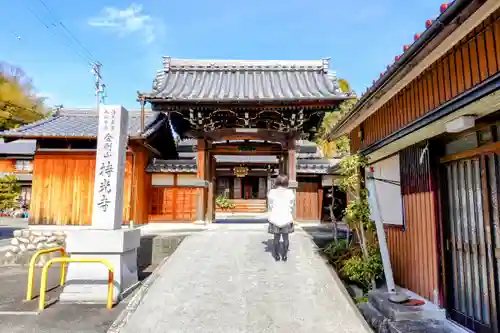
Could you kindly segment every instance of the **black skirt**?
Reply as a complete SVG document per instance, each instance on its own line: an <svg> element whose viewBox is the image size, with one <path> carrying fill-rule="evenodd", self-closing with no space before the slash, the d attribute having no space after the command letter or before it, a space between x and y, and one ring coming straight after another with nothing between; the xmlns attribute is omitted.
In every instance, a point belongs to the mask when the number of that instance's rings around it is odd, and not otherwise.
<svg viewBox="0 0 500 333"><path fill-rule="evenodd" d="M271 223L268 223L268 233L273 234L286 234L293 233L294 231L294 224L292 223L290 223L282 227L279 227Z"/></svg>

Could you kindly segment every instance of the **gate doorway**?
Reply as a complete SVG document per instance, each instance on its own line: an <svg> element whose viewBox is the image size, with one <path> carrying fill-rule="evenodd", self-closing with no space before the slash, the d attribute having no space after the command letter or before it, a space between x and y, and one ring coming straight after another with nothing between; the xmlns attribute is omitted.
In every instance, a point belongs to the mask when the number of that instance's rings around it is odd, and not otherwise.
<svg viewBox="0 0 500 333"><path fill-rule="evenodd" d="M499 189L498 182L500 173L498 155L490 154L449 162L442 165L442 197L444 217L444 251L446 263L446 278L447 312L450 319L475 332L483 333L498 332L498 314L497 310L498 292L498 259L500 252L495 246L500 240L497 235L500 231L499 226Z"/></svg>

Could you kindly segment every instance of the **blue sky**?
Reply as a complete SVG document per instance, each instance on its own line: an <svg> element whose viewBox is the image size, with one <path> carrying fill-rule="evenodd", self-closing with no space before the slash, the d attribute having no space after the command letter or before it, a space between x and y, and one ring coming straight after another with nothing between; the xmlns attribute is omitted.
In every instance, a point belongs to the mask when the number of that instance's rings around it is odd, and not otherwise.
<svg viewBox="0 0 500 333"><path fill-rule="evenodd" d="M386 0L339 1L335 0L302 0L274 1L264 0L242 1L218 0L206 1L198 0L170 1L148 0L132 2L126 0L84 1L43 0L52 11L47 11L40 0L20 0L2 8L0 60L19 66L31 77L38 92L47 97L49 105L62 104L66 107L92 107L95 103L93 86L94 80L88 64L77 53L86 54L74 40L66 36L58 20L66 26L103 66L102 72L107 88L107 104L122 104L129 108L137 108L136 91L150 91L155 72L162 68L162 55L180 58L263 59L316 59L331 57L330 66L339 76L348 80L359 95L402 50L404 44L411 44L414 34L425 30L425 20L436 18L441 1L431 0L406 1Z"/></svg>

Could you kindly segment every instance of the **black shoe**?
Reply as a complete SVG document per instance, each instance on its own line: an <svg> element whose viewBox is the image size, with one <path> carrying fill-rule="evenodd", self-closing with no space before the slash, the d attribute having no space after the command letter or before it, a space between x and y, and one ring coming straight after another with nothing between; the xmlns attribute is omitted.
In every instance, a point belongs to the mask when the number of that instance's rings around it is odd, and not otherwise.
<svg viewBox="0 0 500 333"><path fill-rule="evenodd" d="M287 260L287 254L286 254L282 256L282 259L285 263Z"/></svg>
<svg viewBox="0 0 500 333"><path fill-rule="evenodd" d="M274 255L273 255L276 261L279 261L280 259L280 246L279 241L277 244L276 242L272 245L274 245Z"/></svg>

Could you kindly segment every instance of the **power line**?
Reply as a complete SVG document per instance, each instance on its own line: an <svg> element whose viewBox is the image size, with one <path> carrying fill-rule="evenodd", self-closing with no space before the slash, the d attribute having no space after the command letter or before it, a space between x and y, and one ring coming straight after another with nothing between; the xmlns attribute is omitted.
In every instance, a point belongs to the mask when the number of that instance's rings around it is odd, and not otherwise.
<svg viewBox="0 0 500 333"><path fill-rule="evenodd" d="M65 37L70 37L80 48L80 50L76 49L67 39L62 40L66 46L73 51L88 64L92 68L91 73L96 77L95 88L96 103L98 109L101 102L104 103L106 95L106 85L102 83L101 69L102 65L99 61L94 60L95 58L93 55L62 21L47 4L44 0L38 0L50 15L53 19L49 19L50 23L48 24L35 12L28 6L28 9L35 18L50 31L53 35L57 37L57 28L60 27L65 31Z"/></svg>
<svg viewBox="0 0 500 333"><path fill-rule="evenodd" d="M80 41L66 26L62 21L46 3L44 0L38 0L46 9L54 19L66 32L85 52L89 57L90 59L94 59L93 55Z"/></svg>
<svg viewBox="0 0 500 333"><path fill-rule="evenodd" d="M69 43L68 44L67 40L63 40L64 43L66 47L75 52L77 56L78 56L85 61L88 65L92 66L93 62L94 63L93 59L86 56L82 54L77 50ZM30 13L44 26L46 27L49 32L53 34L57 39L58 35L54 30L51 29L51 28L41 17L28 6L27 8Z"/></svg>

